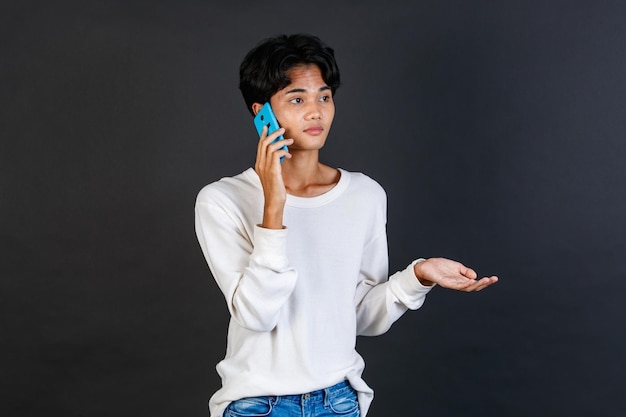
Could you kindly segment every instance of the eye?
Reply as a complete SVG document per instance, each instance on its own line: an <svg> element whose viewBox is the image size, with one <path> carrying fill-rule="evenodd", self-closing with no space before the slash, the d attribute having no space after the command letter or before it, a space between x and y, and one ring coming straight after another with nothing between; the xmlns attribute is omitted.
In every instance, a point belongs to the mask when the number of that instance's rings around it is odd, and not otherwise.
<svg viewBox="0 0 626 417"><path fill-rule="evenodd" d="M294 104L298 104L302 103L302 99L298 97L296 98L294 98L290 100L290 103Z"/></svg>
<svg viewBox="0 0 626 417"><path fill-rule="evenodd" d="M321 102L329 102L331 100L331 96L327 95L326 96L322 96L320 99Z"/></svg>

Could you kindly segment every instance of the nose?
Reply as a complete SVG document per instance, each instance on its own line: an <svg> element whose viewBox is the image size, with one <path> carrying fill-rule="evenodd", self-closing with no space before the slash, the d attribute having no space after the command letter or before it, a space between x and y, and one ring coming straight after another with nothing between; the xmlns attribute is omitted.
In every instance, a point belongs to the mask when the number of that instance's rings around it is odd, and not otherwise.
<svg viewBox="0 0 626 417"><path fill-rule="evenodd" d="M314 102L310 103L308 107L305 115L305 119L308 120L314 120L321 119L322 117L322 113L318 102Z"/></svg>

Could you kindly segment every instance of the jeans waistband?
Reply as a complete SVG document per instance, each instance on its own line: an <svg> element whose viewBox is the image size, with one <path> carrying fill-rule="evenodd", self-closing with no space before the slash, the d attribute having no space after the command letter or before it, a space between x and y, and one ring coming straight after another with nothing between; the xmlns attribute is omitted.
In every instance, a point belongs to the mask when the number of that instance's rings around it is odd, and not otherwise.
<svg viewBox="0 0 626 417"><path fill-rule="evenodd" d="M279 397L281 401L304 402L313 402L322 401L328 396L333 394L344 390L348 388L352 389L348 381L346 380L329 387L307 393L295 395L283 395Z"/></svg>

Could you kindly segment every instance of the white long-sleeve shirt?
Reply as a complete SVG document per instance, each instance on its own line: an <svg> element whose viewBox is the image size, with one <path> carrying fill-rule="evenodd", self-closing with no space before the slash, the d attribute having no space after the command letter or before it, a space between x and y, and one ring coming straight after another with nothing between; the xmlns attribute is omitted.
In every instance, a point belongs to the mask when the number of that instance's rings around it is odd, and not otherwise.
<svg viewBox="0 0 626 417"><path fill-rule="evenodd" d="M365 175L340 169L341 176L337 186L320 196L305 198L288 195L284 213L285 230L264 229L259 226L263 213L263 190L257 173L251 168L236 176L222 179L203 188L198 195L196 205L196 231L199 242L213 276L224 295L231 316L225 358L217 366L223 387L212 396L209 404L212 417L220 417L228 403L243 397L305 393L331 386L347 378L357 392L361 411L365 417L374 393L361 378L365 363L355 349L357 335L378 335L384 333L406 310L420 308L430 287L422 286L414 275L413 264L389 277L386 228L386 195L381 186Z"/></svg>

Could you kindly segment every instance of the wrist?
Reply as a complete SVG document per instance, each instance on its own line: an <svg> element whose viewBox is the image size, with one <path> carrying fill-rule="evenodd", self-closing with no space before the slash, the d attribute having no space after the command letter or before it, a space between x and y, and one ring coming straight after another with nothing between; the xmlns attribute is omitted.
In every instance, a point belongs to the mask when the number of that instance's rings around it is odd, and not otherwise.
<svg viewBox="0 0 626 417"><path fill-rule="evenodd" d="M420 259L414 264L413 268L414 274L416 278L422 285L427 286L432 286L436 283L427 279L425 275L423 269L423 265L428 261L424 259Z"/></svg>
<svg viewBox="0 0 626 417"><path fill-rule="evenodd" d="M261 225L261 227L269 229L284 229L283 218L284 206L277 207L265 206L263 214L263 219Z"/></svg>

